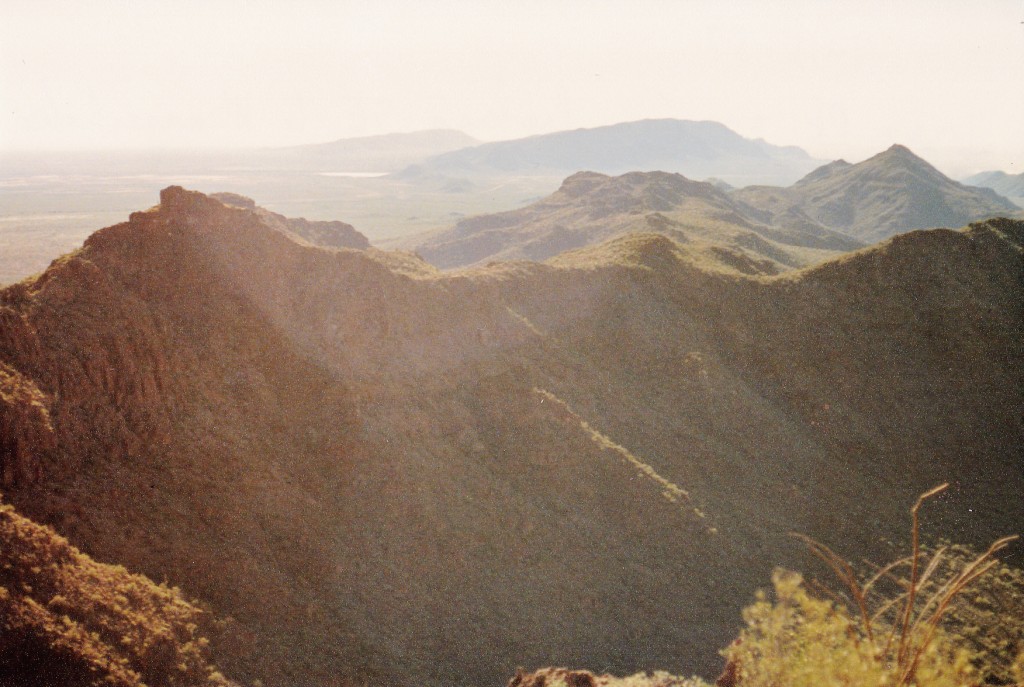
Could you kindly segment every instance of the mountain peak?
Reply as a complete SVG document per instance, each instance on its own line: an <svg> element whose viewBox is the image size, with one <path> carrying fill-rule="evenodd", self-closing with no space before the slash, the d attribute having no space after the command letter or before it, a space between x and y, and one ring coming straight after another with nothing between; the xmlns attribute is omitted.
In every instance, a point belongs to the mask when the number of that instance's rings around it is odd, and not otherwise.
<svg viewBox="0 0 1024 687"><path fill-rule="evenodd" d="M163 211L177 213L181 211L210 210L224 207L223 203L200 192L187 190L180 186L173 185L160 190L160 206Z"/></svg>
<svg viewBox="0 0 1024 687"><path fill-rule="evenodd" d="M894 144L886 150L872 157L869 161L879 161L889 164L910 165L916 167L932 170L937 174L942 174L932 165L905 146L900 144Z"/></svg>
<svg viewBox="0 0 1024 687"><path fill-rule="evenodd" d="M128 223L105 228L96 232L86 240L85 246L124 246L137 243L147 227L159 227L153 237L163 239L170 235L160 227L171 224L207 235L217 233L221 227L261 227L268 231L283 234L300 243L329 248L369 249L369 240L349 224L337 221L316 221L303 218L289 218L258 206L252 199L235 193L225 192L210 195L173 185L160 190L160 204L145 211L131 213Z"/></svg>
<svg viewBox="0 0 1024 687"><path fill-rule="evenodd" d="M1021 225L1000 221L969 235L948 231L918 234L810 271L770 279L740 248L768 244L749 227L733 224L731 245L705 243L675 210L677 196L715 221L716 236L741 206L695 202L661 187L629 195L631 175L595 189L588 204L537 207L512 219L536 231L526 249L587 240L604 228L666 224L669 235L635 234L552 263L415 278L393 270L383 253L309 249L272 230L255 210L228 207L205 195L169 186L156 208L98 234L108 238L58 262L32 284L0 290L0 488L31 516L53 523L97 557L162 577L234 621L211 637L214 655L248 683L496 684L515 663L584 662L624 672L657 665L709 674L721 667L715 650L733 637L740 608L773 565L796 566L800 553L779 545L788 530L809 527L809 537L833 534L867 559L879 559L902 528L903 498L951 473L960 483L947 512L968 545L982 543L1024 521L1024 481L1015 450L1022 442L1019 325ZM128 651L151 646L133 627L84 621L93 599L122 599L126 590L67 592L39 574L34 545L0 575L5 613L14 599L37 611L14 659L34 669L52 627L118 630L100 638ZM179 659L159 645L142 662L178 675ZM177 596L164 589L146 605L189 619ZM93 575L136 594L142 583L106 569ZM0 532L6 564L17 542L50 541L44 532L14 539ZM501 237L506 218L490 218L480 241ZM737 456L755 460L764 470L737 471ZM991 510L963 518L974 503Z"/></svg>
<svg viewBox="0 0 1024 687"><path fill-rule="evenodd" d="M802 185L832 176L845 170L853 166L844 159L839 159L821 166L810 172L796 183L796 185Z"/></svg>
<svg viewBox="0 0 1024 687"><path fill-rule="evenodd" d="M894 143L885 151L886 153L895 154L914 155L910 149L902 144Z"/></svg>
<svg viewBox="0 0 1024 687"><path fill-rule="evenodd" d="M576 197L584 195L611 178L607 175L589 171L581 171L571 175L564 179L558 191L572 197Z"/></svg>
<svg viewBox="0 0 1024 687"><path fill-rule="evenodd" d="M1016 206L993 192L962 185L950 179L932 165L901 144L896 144L857 164L836 161L815 170L788 189L775 190L753 189L738 194L743 201L780 215L780 206L797 207L823 226L871 242L914 229L962 226L973 221L1017 212Z"/></svg>

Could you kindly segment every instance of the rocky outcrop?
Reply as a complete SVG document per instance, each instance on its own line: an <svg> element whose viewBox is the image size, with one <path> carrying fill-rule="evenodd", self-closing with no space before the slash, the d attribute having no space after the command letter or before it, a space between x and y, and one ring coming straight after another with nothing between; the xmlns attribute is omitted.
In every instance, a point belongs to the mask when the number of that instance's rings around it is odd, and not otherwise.
<svg viewBox="0 0 1024 687"><path fill-rule="evenodd" d="M251 198L240 194L229 192L220 192L209 194L211 198L218 200L226 205L253 210L257 207L255 201Z"/></svg>
<svg viewBox="0 0 1024 687"><path fill-rule="evenodd" d="M308 220L304 218L289 218L257 206L254 200L243 195L227 192L222 192L209 195L224 204L253 211L268 225L298 236L314 245L331 248L348 248L364 250L370 247L369 240L351 225L340 221L326 221Z"/></svg>
<svg viewBox="0 0 1024 687"><path fill-rule="evenodd" d="M508 683L508 687L703 687L707 684L695 680L678 677L662 671L641 673L626 677L617 677L606 674L598 675L586 670L573 670L561 668L544 668L529 672L519 668Z"/></svg>
<svg viewBox="0 0 1024 687"><path fill-rule="evenodd" d="M557 668L547 668L529 673L519 669L509 682L507 687L595 687L599 684L597 677L592 672L584 670L572 670Z"/></svg>
<svg viewBox="0 0 1024 687"><path fill-rule="evenodd" d="M284 218L279 215L272 217L264 217L265 221L272 225L284 219L288 230L317 246L332 248L349 248L363 250L369 248L370 244L368 239L351 225L340 221L314 221L301 218Z"/></svg>
<svg viewBox="0 0 1024 687"><path fill-rule="evenodd" d="M26 486L42 479L44 462L49 459L55 448L54 434L47 406L48 399L30 379L0 362L0 487Z"/></svg>

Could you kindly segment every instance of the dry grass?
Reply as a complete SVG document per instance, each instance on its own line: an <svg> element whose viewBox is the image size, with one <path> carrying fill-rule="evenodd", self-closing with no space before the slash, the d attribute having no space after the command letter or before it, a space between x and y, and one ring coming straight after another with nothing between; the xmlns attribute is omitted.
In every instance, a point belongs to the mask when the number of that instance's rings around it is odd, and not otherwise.
<svg viewBox="0 0 1024 687"><path fill-rule="evenodd" d="M990 626L971 639L964 636L964 618L977 621L981 616L970 613L971 605L957 607L957 600L1000 565L995 556L1018 537L999 538L981 555L965 556L959 548L953 556L945 546L927 555L921 546L919 512L925 502L948 488L944 484L921 495L911 509L912 554L874 571L863 580L848 562L827 546L804 535L796 535L828 565L845 588L846 594L836 594L823 585L813 585L818 594L812 593L799 574L778 570L773 578L776 600L771 604L763 593L744 613L747 626L737 641L723 653L729 661L729 684L750 687L784 684L791 686L822 684L949 687L975 685L984 680L1022 682L1023 647L1012 648L1009 640L991 637L1010 634L1003 622L1015 623L1013 615L990 614L985 618ZM959 622L946 622L957 616Z"/></svg>

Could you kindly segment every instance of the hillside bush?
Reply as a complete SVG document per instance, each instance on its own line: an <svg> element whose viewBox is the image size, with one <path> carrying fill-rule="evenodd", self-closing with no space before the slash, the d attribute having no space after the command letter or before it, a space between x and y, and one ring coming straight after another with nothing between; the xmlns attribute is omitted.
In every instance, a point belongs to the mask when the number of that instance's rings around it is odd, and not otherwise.
<svg viewBox="0 0 1024 687"><path fill-rule="evenodd" d="M64 687L226 687L231 683L218 672L206 634L217 624L209 613L186 599L176 588L169 588L118 566L99 563L75 548L51 529L23 518L11 506L0 503L0 685L60 685Z"/></svg>
<svg viewBox="0 0 1024 687"><path fill-rule="evenodd" d="M1017 537L1001 538L980 555L972 555L962 547L941 547L927 552L920 543L918 512L924 502L947 488L943 485L922 495L911 509L912 554L860 577L850 564L825 545L800 535L812 552L828 564L845 589L838 593L821 584L808 584L800 574L779 569L773 576L774 600L762 591L744 613L746 626L736 641L722 653L729 663L719 683L724 687L820 687L824 685L847 685L851 687L967 687L985 682L1000 684L1024 682L1024 577L1000 563L994 556Z"/></svg>

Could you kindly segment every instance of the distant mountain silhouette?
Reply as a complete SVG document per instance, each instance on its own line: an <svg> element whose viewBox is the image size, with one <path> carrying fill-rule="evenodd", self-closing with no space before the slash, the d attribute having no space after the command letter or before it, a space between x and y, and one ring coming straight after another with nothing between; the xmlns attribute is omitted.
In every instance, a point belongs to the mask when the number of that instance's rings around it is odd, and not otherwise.
<svg viewBox="0 0 1024 687"><path fill-rule="evenodd" d="M463 219L452 228L405 240L402 244L441 269L512 259L544 260L564 251L600 243L612 237L631 232L659 232L682 242L699 241L716 247L719 257L733 260L742 271L772 273L785 268L803 265L865 245L849 237L822 227L793 211L786 227L775 227L764 221L764 213L738 201L711 183L692 181L678 174L633 172L616 177L583 171L567 178L557 192L525 208Z"/></svg>
<svg viewBox="0 0 1024 687"><path fill-rule="evenodd" d="M1024 222L992 220L961 229L912 232L811 268L774 276L744 273L664 234L628 234L539 263L509 263L446 274L405 253L311 247L252 211L173 186L162 191L159 205L93 234L79 250L55 261L43 274L0 290L0 472L4 497L24 516L54 529L91 556L178 586L225 622L209 653L230 679L277 685L351 683L429 686L498 684L521 665L593 665L620 674L654 668L711 675L721 667L717 651L735 636L740 611L777 566L808 569L807 554L786 533L794 529L840 545L850 559L888 560L888 543L906 533L906 503L943 480L955 486L927 511L929 530L974 545L1017 531L1024 520L1021 413L1024 396ZM607 199L610 209L704 196L707 208L724 201L712 187L667 176ZM4 545L0 581L51 574L29 558L13 558ZM616 181L584 174L565 190L583 194ZM63 614L79 618L93 597L62 599ZM33 653L20 653L13 669L32 668Z"/></svg>
<svg viewBox="0 0 1024 687"><path fill-rule="evenodd" d="M401 178L414 179L443 175L457 177L484 175L537 175L564 176L583 169L616 175L632 171L655 171L678 172L695 179L716 177L735 186L762 183L789 184L820 164L800 148L777 146L743 137L718 122L658 119L623 123L595 128L556 132L519 139L489 143L438 155L400 173Z"/></svg>
<svg viewBox="0 0 1024 687"><path fill-rule="evenodd" d="M1006 197L1018 205L1024 204L1024 172L1013 175L1000 171L986 171L961 180L967 185L989 188Z"/></svg>
<svg viewBox="0 0 1024 687"><path fill-rule="evenodd" d="M736 190L734 197L784 220L785 214L796 209L822 225L868 242L878 241L898 233L929 227L957 227L973 221L990 217L1014 215L1021 209L989 189L978 189L953 181L904 146L894 146L856 165L840 160L818 168L788 188L753 187Z"/></svg>
<svg viewBox="0 0 1024 687"><path fill-rule="evenodd" d="M438 154L477 145L479 141L460 131L442 129L342 139L333 142L249 151L245 153L252 162L287 169L315 170L342 172L391 172Z"/></svg>

